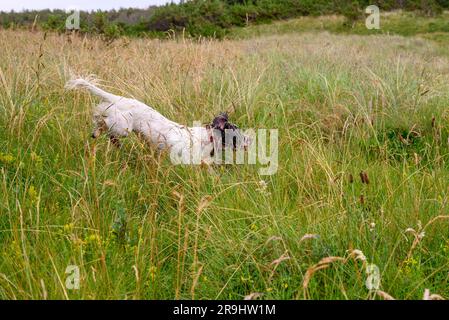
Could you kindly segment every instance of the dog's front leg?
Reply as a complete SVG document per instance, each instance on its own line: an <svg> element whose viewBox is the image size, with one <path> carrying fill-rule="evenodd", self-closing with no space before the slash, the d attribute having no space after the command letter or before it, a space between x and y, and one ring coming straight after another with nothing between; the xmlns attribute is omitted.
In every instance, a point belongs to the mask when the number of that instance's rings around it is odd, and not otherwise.
<svg viewBox="0 0 449 320"><path fill-rule="evenodd" d="M109 135L110 142L111 142L115 147L120 148L121 146L120 140L115 136L113 135Z"/></svg>

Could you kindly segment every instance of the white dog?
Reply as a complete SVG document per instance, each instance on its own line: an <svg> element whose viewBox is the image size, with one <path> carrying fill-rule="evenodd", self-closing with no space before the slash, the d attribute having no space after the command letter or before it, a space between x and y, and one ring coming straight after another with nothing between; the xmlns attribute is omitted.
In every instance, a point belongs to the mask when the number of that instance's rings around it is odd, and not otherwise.
<svg viewBox="0 0 449 320"><path fill-rule="evenodd" d="M241 134L238 127L229 122L227 114L221 114L214 119L211 125L192 127L186 127L168 119L149 106L136 100L115 95L100 89L87 79L80 78L67 81L66 89L84 88L104 100L94 109L94 129L91 137L96 138L103 133L107 133L112 143L119 146L119 138L128 136L132 132L138 133L148 142L156 146L160 150L169 149L172 162L187 164L198 164L205 163L210 165L213 161L215 152L220 150L224 147L243 148L247 149L250 138Z"/></svg>

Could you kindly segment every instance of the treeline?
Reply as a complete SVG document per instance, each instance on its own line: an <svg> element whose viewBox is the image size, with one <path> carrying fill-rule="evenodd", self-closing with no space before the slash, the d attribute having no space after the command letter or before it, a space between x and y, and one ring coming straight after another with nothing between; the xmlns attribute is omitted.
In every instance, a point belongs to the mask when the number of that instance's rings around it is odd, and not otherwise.
<svg viewBox="0 0 449 320"><path fill-rule="evenodd" d="M85 12L80 12L80 24L81 32L102 34L112 38L122 35L136 36L145 35L162 35L166 32L172 30L176 32L182 31L192 36L223 37L231 27L253 24L266 23L276 20L312 15L339 14L344 15L349 20L356 20L364 16L364 10L368 5L375 4L383 11L399 9L410 11L417 11L426 15L436 15L449 8L449 0L300 0L196 0L182 1L178 4L173 3L157 7L153 6L146 9L125 9L105 11ZM39 11L9 12L0 12L0 26L4 28L40 28L46 30L65 31L65 22L68 15L64 10L41 10Z"/></svg>
<svg viewBox="0 0 449 320"><path fill-rule="evenodd" d="M149 19L156 7L152 6L146 9L128 8L123 8L119 10L114 10L104 11L100 10L91 12L83 11L80 12L80 31L86 33L104 34L112 36L124 34L129 35L139 35L148 31L148 27ZM50 10L27 10L20 12L0 12L0 27L7 28L37 28L62 32L66 31L66 19L70 14L63 10Z"/></svg>

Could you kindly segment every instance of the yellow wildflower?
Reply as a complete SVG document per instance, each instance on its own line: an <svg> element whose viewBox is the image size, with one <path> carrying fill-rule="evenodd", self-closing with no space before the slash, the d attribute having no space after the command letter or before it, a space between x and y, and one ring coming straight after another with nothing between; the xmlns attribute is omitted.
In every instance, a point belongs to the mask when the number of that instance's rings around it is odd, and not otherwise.
<svg viewBox="0 0 449 320"><path fill-rule="evenodd" d="M86 245L87 244L95 244L100 245L101 243L101 239L99 235L94 233L95 234L91 234L85 238Z"/></svg>
<svg viewBox="0 0 449 320"><path fill-rule="evenodd" d="M42 166L43 159L37 154L35 152L31 152L31 159L34 164L38 167Z"/></svg>
<svg viewBox="0 0 449 320"><path fill-rule="evenodd" d="M39 196L37 191L35 187L32 185L31 185L28 190L28 194L29 200L33 203L37 202L39 200Z"/></svg>
<svg viewBox="0 0 449 320"><path fill-rule="evenodd" d="M14 162L15 161L15 157L11 154L8 154L0 153L0 162L7 164L10 164Z"/></svg>
<svg viewBox="0 0 449 320"><path fill-rule="evenodd" d="M151 280L154 281L156 277L157 269L157 267L153 266L152 265L149 269L149 275Z"/></svg>
<svg viewBox="0 0 449 320"><path fill-rule="evenodd" d="M86 244L86 242L79 238L75 238L72 240L72 244L73 243L75 247L81 247L81 246Z"/></svg>
<svg viewBox="0 0 449 320"><path fill-rule="evenodd" d="M70 223L63 226L63 228L64 232L69 233L71 233L73 231L74 225L73 223Z"/></svg>

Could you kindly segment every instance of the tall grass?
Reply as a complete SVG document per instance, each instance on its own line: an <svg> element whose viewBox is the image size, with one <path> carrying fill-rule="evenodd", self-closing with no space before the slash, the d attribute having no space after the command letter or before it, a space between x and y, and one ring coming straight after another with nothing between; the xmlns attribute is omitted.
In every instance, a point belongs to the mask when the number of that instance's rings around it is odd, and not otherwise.
<svg viewBox="0 0 449 320"><path fill-rule="evenodd" d="M421 39L392 36L365 36L303 33L243 40L210 41L122 39L108 46L101 40L36 33L0 31L0 298L7 299L236 299L260 296L265 299L371 299L390 296L403 299L421 299L425 290L449 298L448 280L449 248L447 219L434 217L448 215L449 180L448 135L449 61L436 43ZM92 106L98 101L83 92L67 92L62 88L70 70L80 74L96 74L110 91L140 99L179 123L190 124L196 119L208 123L219 111L229 111L234 122L245 128L279 128L279 170L274 176L259 176L256 166L224 166L214 168L215 174L201 167L172 166L167 157L157 155L135 137L126 138L119 150L105 139L90 140ZM377 264L381 274L380 293L367 290L365 264ZM67 265L80 266L81 281L79 291L65 288Z"/></svg>
<svg viewBox="0 0 449 320"><path fill-rule="evenodd" d="M307 16L283 21L278 21L268 24L251 25L241 28L236 27L231 29L226 37L234 39L250 38L256 36L261 36L296 33L303 32L319 32L326 31L338 34L347 34L370 35L392 34L406 36L418 36L437 41L444 45L448 41L449 33L449 12L445 11L439 15L432 17L428 17L418 12L404 12L399 10L387 12L381 11L379 29L368 29L365 25L365 16L360 17L350 25L345 24L345 17L340 15L333 15L314 17Z"/></svg>

